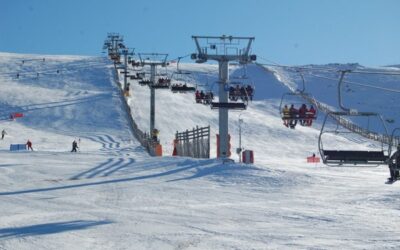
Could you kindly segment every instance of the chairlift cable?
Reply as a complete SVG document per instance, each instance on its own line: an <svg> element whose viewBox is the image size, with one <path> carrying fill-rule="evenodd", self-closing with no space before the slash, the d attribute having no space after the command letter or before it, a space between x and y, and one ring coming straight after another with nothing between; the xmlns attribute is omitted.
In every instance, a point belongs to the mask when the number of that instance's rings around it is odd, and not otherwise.
<svg viewBox="0 0 400 250"><path fill-rule="evenodd" d="M346 80L342 81L349 84L351 84L366 87L382 90L390 92L400 93L400 90L375 86L368 84L364 84L352 81ZM337 81L337 79L323 76L318 75L310 73L307 73L310 75L315 77L329 80L333 81Z"/></svg>
<svg viewBox="0 0 400 250"><path fill-rule="evenodd" d="M337 72L338 70L337 68L327 67L316 67L298 66L294 66L284 65L280 64L268 59L259 56L259 58L265 61L270 62L269 64L262 64L260 65L273 66L287 68L292 69L290 68L296 69L322 71L333 72ZM400 75L400 72L392 71L365 71L357 70L353 70L348 73L364 74L368 74L387 75Z"/></svg>
<svg viewBox="0 0 400 250"><path fill-rule="evenodd" d="M400 72L391 72L387 71L389 72L381 71L351 71L348 73L364 74L369 74L386 75L399 75L400 77Z"/></svg>
<svg viewBox="0 0 400 250"><path fill-rule="evenodd" d="M177 56L179 57L169 60L171 61L175 61L176 60L185 58L190 56L192 54L188 54L183 56Z"/></svg>
<svg viewBox="0 0 400 250"><path fill-rule="evenodd" d="M271 63L263 64L261 64L259 65L272 66L284 68L291 69L295 71L298 69L310 71L314 71L312 70L318 71L337 72L338 70L337 68L327 67L318 67L312 66L314 67L301 66L297 66L283 65L267 59L259 56L258 58Z"/></svg>

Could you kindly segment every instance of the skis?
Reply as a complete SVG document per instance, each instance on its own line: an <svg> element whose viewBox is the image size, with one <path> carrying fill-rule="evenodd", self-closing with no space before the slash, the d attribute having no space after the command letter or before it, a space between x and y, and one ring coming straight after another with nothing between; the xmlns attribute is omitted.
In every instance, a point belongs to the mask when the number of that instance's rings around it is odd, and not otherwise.
<svg viewBox="0 0 400 250"><path fill-rule="evenodd" d="M384 183L387 184L391 184L395 183L398 179L396 179L388 178L386 182Z"/></svg>

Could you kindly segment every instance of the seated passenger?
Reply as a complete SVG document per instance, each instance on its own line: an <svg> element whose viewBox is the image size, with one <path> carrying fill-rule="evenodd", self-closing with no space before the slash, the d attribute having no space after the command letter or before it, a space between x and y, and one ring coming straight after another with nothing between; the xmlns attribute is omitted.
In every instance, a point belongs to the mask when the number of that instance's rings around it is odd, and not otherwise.
<svg viewBox="0 0 400 250"><path fill-rule="evenodd" d="M196 103L201 103L201 99L200 92L197 90L196 89L195 96Z"/></svg>
<svg viewBox="0 0 400 250"><path fill-rule="evenodd" d="M284 105L284 107L282 111L282 118L285 126L288 127L289 127L290 112L288 106L286 105Z"/></svg>
<svg viewBox="0 0 400 250"><path fill-rule="evenodd" d="M305 104L302 104L298 111L299 118L300 124L300 125L304 126L306 121L305 118L306 118L306 114L307 108Z"/></svg>
<svg viewBox="0 0 400 250"><path fill-rule="evenodd" d="M311 106L309 110L307 110L306 115L306 126L312 126L312 122L314 118L315 120L316 111L312 105Z"/></svg>
<svg viewBox="0 0 400 250"><path fill-rule="evenodd" d="M290 128L294 129L297 124L298 112L298 111L294 106L292 103L291 106L289 110L290 118L290 120L289 124Z"/></svg>
<svg viewBox="0 0 400 250"><path fill-rule="evenodd" d="M203 91L201 91L200 94L200 99L203 101L205 99L205 95Z"/></svg>

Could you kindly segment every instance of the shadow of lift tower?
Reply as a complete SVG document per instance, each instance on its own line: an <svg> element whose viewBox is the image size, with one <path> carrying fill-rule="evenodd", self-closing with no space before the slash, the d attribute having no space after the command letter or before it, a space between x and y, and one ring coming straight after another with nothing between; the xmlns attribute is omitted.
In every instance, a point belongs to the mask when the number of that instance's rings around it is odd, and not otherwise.
<svg viewBox="0 0 400 250"><path fill-rule="evenodd" d="M246 64L256 60L256 55L250 55L251 45L255 38L253 37L236 37L222 35L224 36L192 36L196 44L197 52L191 55L191 59L196 61L198 63L203 63L209 60L213 60L218 61L219 67L219 102L213 102L210 107L219 110L219 143L218 147L219 157L224 161L229 159L229 152L228 113L229 109L240 110L246 109L246 105L243 103L236 103L228 102L229 78L228 69L229 61L237 61L241 64ZM245 43L246 46L242 47Z"/></svg>

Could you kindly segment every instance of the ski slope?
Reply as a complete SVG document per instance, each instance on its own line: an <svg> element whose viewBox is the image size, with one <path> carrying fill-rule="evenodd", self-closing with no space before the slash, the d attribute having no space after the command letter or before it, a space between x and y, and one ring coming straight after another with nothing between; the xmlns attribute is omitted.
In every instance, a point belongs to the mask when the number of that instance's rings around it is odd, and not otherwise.
<svg viewBox="0 0 400 250"><path fill-rule="evenodd" d="M395 249L400 247L399 227L398 184L384 185L388 167L354 168L333 168L318 164L306 164L304 158L316 152L321 117L312 128L299 127L292 131L282 125L278 109L281 95L289 90L284 84L298 84L297 78L285 70L273 68L263 69L257 66L249 66L248 73L256 88L255 99L244 112L230 112L230 129L233 149L238 146L238 116L244 120L242 141L245 148L254 150L256 165L223 164L217 159L194 159L171 156L174 133L197 126L211 126L212 135L217 132L218 114L207 106L195 103L193 94L175 94L167 90L156 90L156 125L160 130L160 138L164 148L165 158L151 158L131 135L111 62L104 58L67 56L25 55L0 53L0 72L1 128L7 131L5 139L0 142L0 249L275 249ZM128 100L134 119L145 132L149 126L149 89L131 80L131 96ZM192 72L189 80L205 88L213 86L218 70L215 65L199 65L182 63L182 68ZM358 148L375 148L375 144L367 140L354 137L332 137L326 138L331 145L343 146L353 142ZM34 152L9 152L10 143L25 143L28 138L33 142ZM70 153L72 140L81 138L80 153ZM8 118L10 112L23 112L24 117L11 122ZM323 84L316 84L314 91L324 93ZM211 156L215 157L215 137L213 136ZM240 68L232 67L232 75L241 74ZM319 100L324 101L325 95L321 95Z"/></svg>

